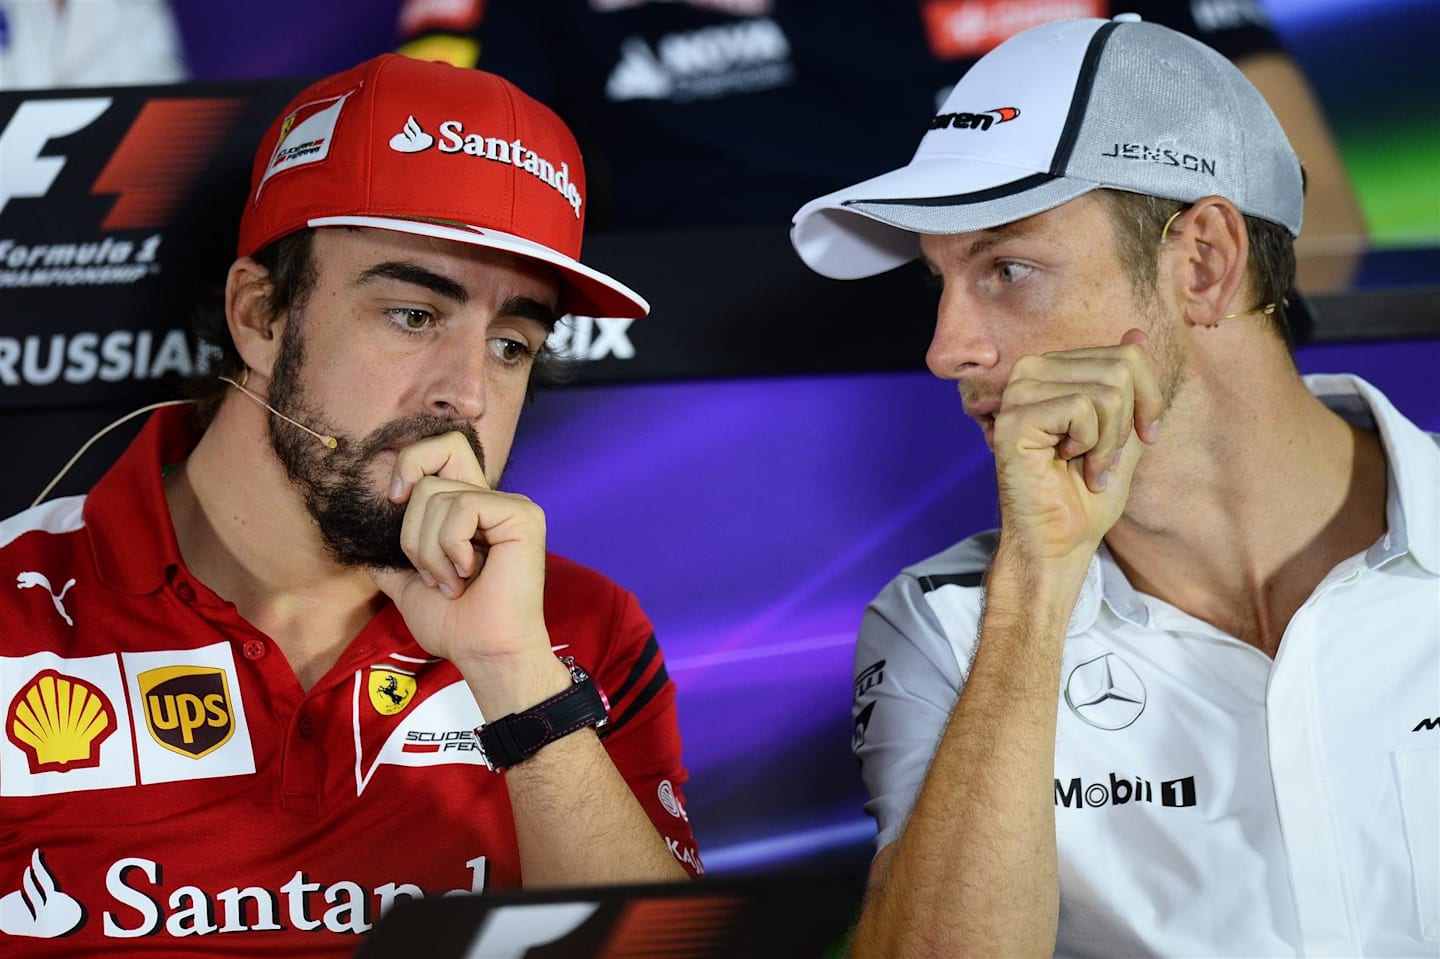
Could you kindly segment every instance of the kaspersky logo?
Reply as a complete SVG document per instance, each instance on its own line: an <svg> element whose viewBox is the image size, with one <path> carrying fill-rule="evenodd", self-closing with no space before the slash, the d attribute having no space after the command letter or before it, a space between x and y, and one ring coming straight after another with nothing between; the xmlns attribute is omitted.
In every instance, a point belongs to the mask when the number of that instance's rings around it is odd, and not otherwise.
<svg viewBox="0 0 1440 959"><path fill-rule="evenodd" d="M435 146L442 154L458 154L510 165L523 170L555 189L569 204L578 220L583 199L577 186L571 182L568 162L562 161L558 169L551 161L525 146L519 137L508 141L502 138L467 132L462 121L453 119L442 121L437 128L439 139L427 132L414 115L410 115L399 132L387 141L391 150L404 154L419 154Z"/></svg>
<svg viewBox="0 0 1440 959"><path fill-rule="evenodd" d="M932 119L928 127L931 130L949 128L957 129L988 130L994 124L1008 122L1015 119L1021 114L1016 107L1001 107L977 113L957 112L939 114Z"/></svg>

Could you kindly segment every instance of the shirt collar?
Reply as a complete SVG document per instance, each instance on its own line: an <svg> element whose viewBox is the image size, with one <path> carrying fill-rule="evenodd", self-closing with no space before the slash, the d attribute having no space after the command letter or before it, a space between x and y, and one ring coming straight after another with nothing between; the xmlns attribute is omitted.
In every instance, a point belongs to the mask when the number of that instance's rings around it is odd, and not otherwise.
<svg viewBox="0 0 1440 959"><path fill-rule="evenodd" d="M1440 488L1440 440L1425 432L1403 416L1377 388L1358 377L1346 373L1305 376L1306 387L1333 411L1356 426L1378 431L1387 461L1386 533L1366 554L1366 563L1373 567L1408 552L1418 565L1431 575L1440 575L1440 500L1435 491Z"/></svg>
<svg viewBox="0 0 1440 959"><path fill-rule="evenodd" d="M1408 552L1422 568L1433 575L1440 574L1440 499L1434 492L1440 485L1440 441L1405 418L1377 388L1360 378L1349 374L1308 375L1303 379L1311 392L1335 413L1358 427L1379 432L1387 461L1387 532L1366 553L1366 563L1373 568ZM1072 634L1089 630L1099 615L1101 601L1123 619L1145 627L1150 621L1150 608L1142 595L1134 589L1103 543L1090 564L1067 631Z"/></svg>
<svg viewBox="0 0 1440 959"><path fill-rule="evenodd" d="M198 432L191 423L192 411L188 406L165 407L152 414L138 436L89 493L85 501L84 516L99 578L109 588L136 595L154 592L165 584L171 570L183 564L163 487L163 470L186 459L198 440Z"/></svg>

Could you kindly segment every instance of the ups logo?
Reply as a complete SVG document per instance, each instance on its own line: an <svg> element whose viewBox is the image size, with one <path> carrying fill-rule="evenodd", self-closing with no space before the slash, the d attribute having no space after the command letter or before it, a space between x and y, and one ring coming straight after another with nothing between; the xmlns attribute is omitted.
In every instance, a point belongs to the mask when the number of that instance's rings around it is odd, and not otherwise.
<svg viewBox="0 0 1440 959"><path fill-rule="evenodd" d="M169 666L139 673L138 680L147 726L153 739L169 750L188 757L198 759L214 751L229 741L235 730L234 715L225 673L222 669L194 666Z"/></svg>

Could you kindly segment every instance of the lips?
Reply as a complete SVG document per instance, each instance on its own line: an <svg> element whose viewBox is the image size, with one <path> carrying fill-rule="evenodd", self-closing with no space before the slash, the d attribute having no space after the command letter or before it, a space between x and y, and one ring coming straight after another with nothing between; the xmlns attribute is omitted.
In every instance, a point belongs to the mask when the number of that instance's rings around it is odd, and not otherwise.
<svg viewBox="0 0 1440 959"><path fill-rule="evenodd" d="M998 402L973 403L967 402L963 404L964 413L981 424L988 423L993 424L994 418L999 408Z"/></svg>
<svg viewBox="0 0 1440 959"><path fill-rule="evenodd" d="M966 415L975 420L980 427L987 445L991 444L994 428L995 416L999 408L999 404L995 402L974 403L966 402L963 407Z"/></svg>

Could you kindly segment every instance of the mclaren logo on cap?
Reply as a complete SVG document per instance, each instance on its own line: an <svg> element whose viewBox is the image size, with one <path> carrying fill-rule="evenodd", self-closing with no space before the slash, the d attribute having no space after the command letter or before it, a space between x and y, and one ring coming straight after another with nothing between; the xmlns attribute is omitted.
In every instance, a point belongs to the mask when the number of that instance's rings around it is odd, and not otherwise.
<svg viewBox="0 0 1440 959"><path fill-rule="evenodd" d="M568 162L562 161L558 168L549 160L525 146L519 137L512 140L466 132L462 121L451 119L438 124L438 152L445 154L458 154L510 165L523 170L550 186L564 198L578 220L583 199L577 186L571 182ZM390 138L389 145L392 150L406 154L420 153L437 144L436 138L427 132L411 114L400 132Z"/></svg>
<svg viewBox="0 0 1440 959"><path fill-rule="evenodd" d="M1064 693L1066 703L1078 718L1090 725L1103 730L1118 730L1131 725L1143 712L1147 699L1145 687L1133 668L1113 653L1106 654L1081 664L1071 671Z"/></svg>
<svg viewBox="0 0 1440 959"><path fill-rule="evenodd" d="M931 130L944 128L988 130L993 124L1006 122L1016 119L1021 113L1016 107L1000 107L978 113L954 112L937 114L928 125Z"/></svg>

